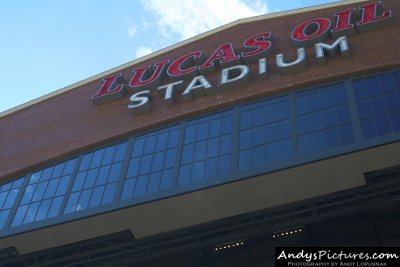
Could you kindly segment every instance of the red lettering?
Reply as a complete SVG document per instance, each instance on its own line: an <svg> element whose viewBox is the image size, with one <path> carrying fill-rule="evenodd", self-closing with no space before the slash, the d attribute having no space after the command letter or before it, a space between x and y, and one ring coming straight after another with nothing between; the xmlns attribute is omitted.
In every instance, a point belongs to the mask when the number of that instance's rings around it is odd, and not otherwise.
<svg viewBox="0 0 400 267"><path fill-rule="evenodd" d="M189 67L187 66L186 65L195 63L194 62L194 58L198 58L202 55L202 51L198 51L183 56L172 62L170 66L168 67L167 72L169 76L177 76L181 75L188 74L195 72L197 68L196 66Z"/></svg>
<svg viewBox="0 0 400 267"><path fill-rule="evenodd" d="M247 39L244 43L244 47L249 48L251 48L256 47L253 51L241 53L243 58L246 62L254 61L254 59L258 59L259 57L266 56L266 55L270 50L271 52L272 45L271 41L267 40L271 37L272 33L270 32L265 32L253 36Z"/></svg>
<svg viewBox="0 0 400 267"><path fill-rule="evenodd" d="M312 19L305 22L301 24L294 29L292 33L292 39L295 45L299 47L304 46L310 46L317 42L321 42L327 38L329 34L329 30L331 27L331 21L327 18L315 18L317 19Z"/></svg>
<svg viewBox="0 0 400 267"><path fill-rule="evenodd" d="M164 61L160 62L154 64L155 68L155 69L150 77L149 76L147 71L153 67L150 65L138 68L133 70L133 75L129 83L129 86L133 88L140 87L150 86L151 83L157 83L159 82L162 75L161 75L164 69L165 65L169 63L169 60Z"/></svg>
<svg viewBox="0 0 400 267"><path fill-rule="evenodd" d="M106 77L102 79L102 84L99 91L98 91L96 95L92 96L92 102L95 104L101 104L115 99L120 98L124 95L125 91L125 87L124 84L120 84L116 85L113 89L113 85L119 80L122 80L122 75L123 74L119 73L111 76ZM111 97L107 97L107 98L104 96L113 96Z"/></svg>
<svg viewBox="0 0 400 267"><path fill-rule="evenodd" d="M355 34L354 25L352 22L352 13L355 12L355 8L345 10L341 11L334 14L337 18L336 21L336 27L331 31L333 36L336 38L345 35L351 35Z"/></svg>
<svg viewBox="0 0 400 267"><path fill-rule="evenodd" d="M362 20L359 22L357 24L361 32L366 30L375 29L381 26L386 26L386 22L387 24L391 23L392 14L392 10L384 11L381 16L377 16L378 11L381 7L381 1L375 1L377 2L370 3L359 7L362 11Z"/></svg>
<svg viewBox="0 0 400 267"><path fill-rule="evenodd" d="M231 63L235 63L241 58L235 54L231 43L226 43L217 48L217 50L207 59L205 63L198 67L199 71L207 72L209 70L215 70L215 66L214 61L217 60L222 64Z"/></svg>

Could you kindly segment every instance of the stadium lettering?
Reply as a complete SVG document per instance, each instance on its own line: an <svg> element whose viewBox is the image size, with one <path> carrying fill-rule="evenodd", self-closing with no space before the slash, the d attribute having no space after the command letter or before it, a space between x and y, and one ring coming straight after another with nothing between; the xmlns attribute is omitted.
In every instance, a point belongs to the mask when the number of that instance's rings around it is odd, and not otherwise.
<svg viewBox="0 0 400 267"><path fill-rule="evenodd" d="M174 60L169 59L133 69L132 76L126 86L122 73L117 73L102 79L102 83L96 95L92 97L93 104L97 105L123 98L128 90L133 92L129 99L128 109L134 114L140 114L151 110L151 91L155 89L164 100L167 105L172 105L178 94L185 101L189 101L196 97L207 95L213 95L217 93L242 87L248 80L250 69L246 64L258 63L257 76L266 76L268 68L267 57L272 53L272 31L266 31L247 38L242 45L242 54L230 43L224 43L206 58L203 51L197 51L185 54ZM381 10L381 1L376 1L358 7L362 18L356 23L354 22L356 9L352 8L334 13L335 24L328 18L315 18L304 22L295 27L291 34L292 41L297 50L297 58L289 62L286 61L283 53L279 53L275 56L276 66L282 75L291 74L304 70L306 64L306 48L314 46L316 60L318 64L325 64L327 55L332 56L338 53L345 58L349 58L350 50L347 38L352 35L387 26L392 22L392 10L385 11ZM207 74L214 73L220 70L218 84L213 84L206 78ZM330 43L325 43L330 35L334 40Z"/></svg>

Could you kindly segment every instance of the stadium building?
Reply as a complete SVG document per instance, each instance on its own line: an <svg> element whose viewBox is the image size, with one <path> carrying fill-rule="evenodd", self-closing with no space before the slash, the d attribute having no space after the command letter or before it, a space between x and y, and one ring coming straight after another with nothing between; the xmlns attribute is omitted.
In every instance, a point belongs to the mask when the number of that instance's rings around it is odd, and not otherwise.
<svg viewBox="0 0 400 267"><path fill-rule="evenodd" d="M400 6L397 0L369 1L354 0L239 20L105 72L0 114L0 266L205 266L273 266L275 246L395 246L400 244L400 19Z"/></svg>

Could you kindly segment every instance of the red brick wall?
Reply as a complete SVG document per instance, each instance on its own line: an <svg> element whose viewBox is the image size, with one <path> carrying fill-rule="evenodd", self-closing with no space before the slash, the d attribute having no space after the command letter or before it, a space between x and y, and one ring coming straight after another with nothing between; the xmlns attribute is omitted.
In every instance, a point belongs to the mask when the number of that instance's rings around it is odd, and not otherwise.
<svg viewBox="0 0 400 267"><path fill-rule="evenodd" d="M400 66L399 46L400 42L400 6L398 0L383 0L383 8L393 10L394 23L388 27L348 37L352 57L347 60L340 57L330 58L325 66L317 66L313 48L307 49L307 67L302 72L287 76L280 75L275 66L275 55L282 52L288 60L295 58L296 47L292 44L290 34L297 25L309 19L320 17L334 18L333 13L347 8L343 6L257 21L239 25L183 46L122 71L125 77L129 79L133 68L150 64L167 59L174 59L189 52L204 50L206 56L211 54L218 46L226 42L232 42L235 48L241 48L244 40L252 35L272 30L274 50L268 61L268 74L266 78L261 78L256 75L256 64L251 65L252 75L248 85L235 91L221 93L215 96L200 97L184 104L178 95L176 104L172 107L167 107L161 98L155 93L152 100L152 110L144 115L132 116L126 107L128 103L128 96L120 100L94 107L90 97L96 93L101 83L101 79L89 83L9 115L0 118L0 179L7 179L15 177L35 168L39 168L97 145L188 117L269 95L360 74L368 73ZM215 87L219 73L206 76Z"/></svg>

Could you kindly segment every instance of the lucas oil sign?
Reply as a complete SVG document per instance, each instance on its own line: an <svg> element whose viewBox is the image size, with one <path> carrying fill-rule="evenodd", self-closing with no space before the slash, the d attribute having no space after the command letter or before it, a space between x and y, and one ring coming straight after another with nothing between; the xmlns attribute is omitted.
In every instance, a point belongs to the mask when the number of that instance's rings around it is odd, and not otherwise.
<svg viewBox="0 0 400 267"><path fill-rule="evenodd" d="M250 69L247 64L254 63L258 65L256 76L267 75L267 57L270 57L273 51L273 33L269 30L247 38L240 49L245 52L238 53L238 48L233 47L232 43L225 43L216 48L213 53L207 55L201 50L185 54L174 60L168 59L149 65L132 69L132 75L128 81L119 73L103 78L99 90L92 98L93 104L97 105L123 98L128 91L132 93L129 98L128 109L134 114L140 114L151 110L151 90L157 90L159 97L163 98L166 105L173 105L174 101L178 94L185 101L189 101L194 97L206 95L212 95L244 86L248 80ZM297 58L289 63L282 52L275 55L276 66L282 75L297 73L305 68L306 60L305 48L314 46L316 62L321 65L325 63L325 58L339 53L345 58L349 57L350 50L347 38L352 35L387 26L392 22L392 10L382 10L381 0L361 5L361 6L340 11L333 14L335 18L334 24L330 18L316 18L308 20L295 27L291 34L292 41L297 50ZM211 84L207 78L207 74L214 73L219 71L219 84ZM330 43L324 43L330 35L334 41ZM355 18L360 18L356 23ZM166 75L169 79L164 79Z"/></svg>

